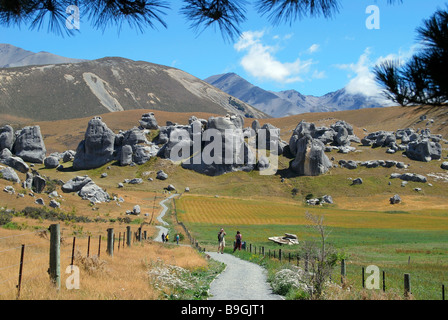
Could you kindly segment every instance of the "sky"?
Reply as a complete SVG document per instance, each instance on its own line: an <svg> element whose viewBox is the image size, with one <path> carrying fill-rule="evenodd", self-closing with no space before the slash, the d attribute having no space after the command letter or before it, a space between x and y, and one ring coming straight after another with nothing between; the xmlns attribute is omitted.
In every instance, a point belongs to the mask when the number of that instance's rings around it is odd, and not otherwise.
<svg viewBox="0 0 448 320"><path fill-rule="evenodd" d="M380 91L371 71L374 65L386 59L408 59L419 47L415 30L419 26L437 10L446 8L445 1L429 0L405 0L400 4L389 5L386 0L341 0L341 11L331 19L319 18L304 18L295 22L274 26L266 18L259 15L251 4L247 6L247 20L241 26L242 36L233 42L225 40L218 29L209 28L199 34L190 28L189 22L178 12L183 1L169 1L172 7L163 18L169 27L157 25L157 29L146 28L143 33L125 26L118 32L117 28L111 27L104 31L93 29L81 10L79 30L74 36L59 36L47 31L45 27L40 30L29 30L28 26L14 27L0 27L0 43L7 43L34 52L45 51L66 57L84 59L97 59L109 56L116 56L155 63L178 68L202 79L218 74L233 72L265 90L280 91L294 89L306 95L320 96L345 87L349 92L377 95Z"/></svg>

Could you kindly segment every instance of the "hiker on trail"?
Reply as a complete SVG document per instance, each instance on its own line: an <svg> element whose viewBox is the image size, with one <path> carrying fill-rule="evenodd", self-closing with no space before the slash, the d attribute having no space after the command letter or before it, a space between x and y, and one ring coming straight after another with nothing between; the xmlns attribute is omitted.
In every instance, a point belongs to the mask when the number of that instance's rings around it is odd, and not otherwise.
<svg viewBox="0 0 448 320"><path fill-rule="evenodd" d="M168 242L169 240L169 236L167 232L167 235L165 237L165 242Z"/></svg>
<svg viewBox="0 0 448 320"><path fill-rule="evenodd" d="M237 251L236 250L236 249L241 250L242 240L242 236L240 232L241 231L237 231L237 233L235 237L235 243L233 252Z"/></svg>
<svg viewBox="0 0 448 320"><path fill-rule="evenodd" d="M225 245L225 237L226 233L225 233L224 229L221 228L220 232L218 234L218 240L219 244L218 249L218 254L221 250L222 255Z"/></svg>
<svg viewBox="0 0 448 320"><path fill-rule="evenodd" d="M179 238L180 240L179 234L176 234L176 238L177 246L179 243Z"/></svg>
<svg viewBox="0 0 448 320"><path fill-rule="evenodd" d="M165 235L163 232L161 236L162 243L166 242L165 241Z"/></svg>

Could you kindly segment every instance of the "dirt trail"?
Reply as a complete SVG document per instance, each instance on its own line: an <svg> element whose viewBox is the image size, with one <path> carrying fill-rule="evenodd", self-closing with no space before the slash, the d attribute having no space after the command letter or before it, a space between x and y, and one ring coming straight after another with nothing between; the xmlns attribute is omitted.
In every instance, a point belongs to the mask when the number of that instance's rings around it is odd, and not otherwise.
<svg viewBox="0 0 448 320"><path fill-rule="evenodd" d="M209 291L211 295L210 300L283 300L282 296L273 293L271 288L267 281L266 269L258 265L238 258L230 254L219 254L216 252L206 252L213 259L226 264L225 270L211 283ZM160 204L163 209L156 219L165 226L157 226L159 233L154 241L162 242L161 237L162 233L166 234L168 231L168 223L162 220L168 209L165 203L179 194L174 194L169 197L161 201Z"/></svg>
<svg viewBox="0 0 448 320"><path fill-rule="evenodd" d="M258 265L241 259L226 253L222 254L215 252L206 252L213 259L226 264L226 269L211 283L209 292L213 296L208 300L283 300L282 296L273 293L271 288L267 281L267 273L265 269Z"/></svg>
<svg viewBox="0 0 448 320"><path fill-rule="evenodd" d="M164 226L157 226L158 230L159 228L159 233L155 239L154 240L158 242L162 242L162 238L161 235L163 234L167 234L169 230L165 226L169 226L167 222L163 220L163 218L166 213L168 209L168 208L165 204L165 202L170 200L171 199L176 196L178 196L178 194L174 194L161 201L160 204L163 209L157 218L158 221Z"/></svg>

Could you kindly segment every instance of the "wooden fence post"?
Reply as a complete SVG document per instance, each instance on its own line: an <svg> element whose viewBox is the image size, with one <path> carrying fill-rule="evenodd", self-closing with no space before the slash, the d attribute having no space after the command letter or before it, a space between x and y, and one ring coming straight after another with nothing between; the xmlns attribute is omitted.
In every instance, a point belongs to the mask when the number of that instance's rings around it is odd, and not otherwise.
<svg viewBox="0 0 448 320"><path fill-rule="evenodd" d="M362 288L365 288L365 269L366 268L362 267Z"/></svg>
<svg viewBox="0 0 448 320"><path fill-rule="evenodd" d="M100 257L101 247L101 235L99 235L99 239L98 250L98 259Z"/></svg>
<svg viewBox="0 0 448 320"><path fill-rule="evenodd" d="M384 293L386 291L385 276L385 271L382 272L383 276L382 283L383 281L382 288Z"/></svg>
<svg viewBox="0 0 448 320"><path fill-rule="evenodd" d="M445 287L443 283L442 286L442 300L445 300Z"/></svg>
<svg viewBox="0 0 448 320"><path fill-rule="evenodd" d="M141 242L142 238L142 231L141 227L138 228L137 237L138 241Z"/></svg>
<svg viewBox="0 0 448 320"><path fill-rule="evenodd" d="M61 285L60 262L60 224L54 224L50 226L50 258L49 269L50 279L59 291Z"/></svg>
<svg viewBox="0 0 448 320"><path fill-rule="evenodd" d="M76 237L73 237L72 252L71 261L71 265L74 265L74 257L75 245Z"/></svg>
<svg viewBox="0 0 448 320"><path fill-rule="evenodd" d="M342 259L341 262L341 283L344 283L344 280L346 276L346 266L345 259Z"/></svg>
<svg viewBox="0 0 448 320"><path fill-rule="evenodd" d="M23 268L24 256L25 246L23 243L21 249L21 254L19 270L19 275L17 289L18 289L17 294L17 299L21 298L20 297L21 284L22 282Z"/></svg>
<svg viewBox="0 0 448 320"><path fill-rule="evenodd" d="M107 231L107 254L108 252L109 256L113 256L113 251L114 233L114 229L112 228L108 228Z"/></svg>
<svg viewBox="0 0 448 320"><path fill-rule="evenodd" d="M411 293L411 287L410 274L404 274L404 294L407 298Z"/></svg>
<svg viewBox="0 0 448 320"><path fill-rule="evenodd" d="M282 261L282 252L280 248L279 251L279 260Z"/></svg>
<svg viewBox="0 0 448 320"><path fill-rule="evenodd" d="M119 238L117 250L119 251L121 242L121 232L119 232Z"/></svg>
<svg viewBox="0 0 448 320"><path fill-rule="evenodd" d="M89 257L90 249L90 236L89 234L88 240L87 253L87 257Z"/></svg>
<svg viewBox="0 0 448 320"><path fill-rule="evenodd" d="M130 247L131 245L131 227L129 226L127 226L127 246Z"/></svg>

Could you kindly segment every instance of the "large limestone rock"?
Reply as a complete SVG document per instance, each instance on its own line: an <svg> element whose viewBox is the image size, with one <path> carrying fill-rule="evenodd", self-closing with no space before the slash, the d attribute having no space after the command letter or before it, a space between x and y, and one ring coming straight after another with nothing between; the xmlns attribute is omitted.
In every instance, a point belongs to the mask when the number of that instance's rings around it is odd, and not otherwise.
<svg viewBox="0 0 448 320"><path fill-rule="evenodd" d="M44 159L44 162L45 168L49 169L53 169L58 167L59 165L59 159L57 157L53 156L49 156Z"/></svg>
<svg viewBox="0 0 448 320"><path fill-rule="evenodd" d="M79 143L73 163L73 168L76 170L80 170L97 168L115 159L114 153L115 135L102 120L101 117L96 117L89 121L84 140Z"/></svg>
<svg viewBox="0 0 448 320"><path fill-rule="evenodd" d="M159 129L158 124L153 112L152 114L152 112L150 113L143 114L141 120L139 120L140 126L145 129L155 130Z"/></svg>
<svg viewBox="0 0 448 320"><path fill-rule="evenodd" d="M16 139L14 143L13 149L13 153L17 156L21 158L25 161L35 163L42 163L46 155L46 150L44 142L41 131L39 126L28 126L16 132Z"/></svg>
<svg viewBox="0 0 448 320"><path fill-rule="evenodd" d="M291 162L290 166L292 170L296 173L300 175L307 176L316 176L321 175L327 172L331 168L332 164L328 157L326 156L325 151L325 145L321 141L317 139L313 139L310 135L305 135L300 139L296 142L295 146L296 154L295 159Z"/></svg>
<svg viewBox="0 0 448 320"><path fill-rule="evenodd" d="M15 140L14 131L12 127L8 125L5 126L0 128L0 151L5 148L12 150L13 146Z"/></svg>
<svg viewBox="0 0 448 320"><path fill-rule="evenodd" d="M78 193L79 196L84 200L88 200L92 203L101 203L109 201L110 198L108 193L93 182L89 182L88 184L84 185Z"/></svg>
<svg viewBox="0 0 448 320"><path fill-rule="evenodd" d="M410 142L407 146L406 154L410 159L418 161L429 162L432 160L437 160L441 159L442 153L442 148L440 143L434 142L428 139L424 139L420 141L419 140Z"/></svg>
<svg viewBox="0 0 448 320"><path fill-rule="evenodd" d="M228 116L224 117L210 117L207 124L207 129L202 136L203 146L201 150L200 157L194 157L182 162L182 167L188 169L211 176L216 176L235 171L251 171L255 169L256 161L255 157L252 151L244 140L243 129L243 125L244 121L242 117L238 116Z"/></svg>
<svg viewBox="0 0 448 320"><path fill-rule="evenodd" d="M66 193L74 192L78 192L79 191L86 185L91 182L93 182L91 178L87 176L78 176L66 182L61 188L62 191Z"/></svg>
<svg viewBox="0 0 448 320"><path fill-rule="evenodd" d="M296 147L298 140L307 135L315 139L320 141L325 145L329 144L336 149L342 150L346 153L355 149L351 147L350 148L351 142L360 142L360 139L354 135L353 128L352 126L344 121L338 121L329 128L327 127L316 127L314 123L308 123L304 121L301 121L294 130L289 142L289 150L295 156L297 152Z"/></svg>
<svg viewBox="0 0 448 320"><path fill-rule="evenodd" d="M14 182L19 183L20 183L20 179L17 174L12 168L8 167L5 167L0 170L0 174L3 179Z"/></svg>
<svg viewBox="0 0 448 320"><path fill-rule="evenodd" d="M8 149L5 148L0 154L0 163L2 163L9 166L22 173L26 173L29 171L29 167L22 159L18 157L12 156Z"/></svg>
<svg viewBox="0 0 448 320"><path fill-rule="evenodd" d="M131 146L130 145L126 145L121 148L120 161L120 165L122 166L126 166L131 164L133 160L133 151Z"/></svg>
<svg viewBox="0 0 448 320"><path fill-rule="evenodd" d="M37 193L42 193L46 186L46 179L43 177L37 174L35 174L32 179L32 190Z"/></svg>
<svg viewBox="0 0 448 320"><path fill-rule="evenodd" d="M122 145L129 145L134 146L141 143L148 143L147 139L146 138L145 132L136 127L133 128L128 130L122 134L123 136Z"/></svg>
<svg viewBox="0 0 448 320"><path fill-rule="evenodd" d="M149 145L138 145L136 146L135 147L135 151L133 155L133 162L139 165L143 164L150 160L151 158L156 156L159 150L157 146L153 145L147 146Z"/></svg>

